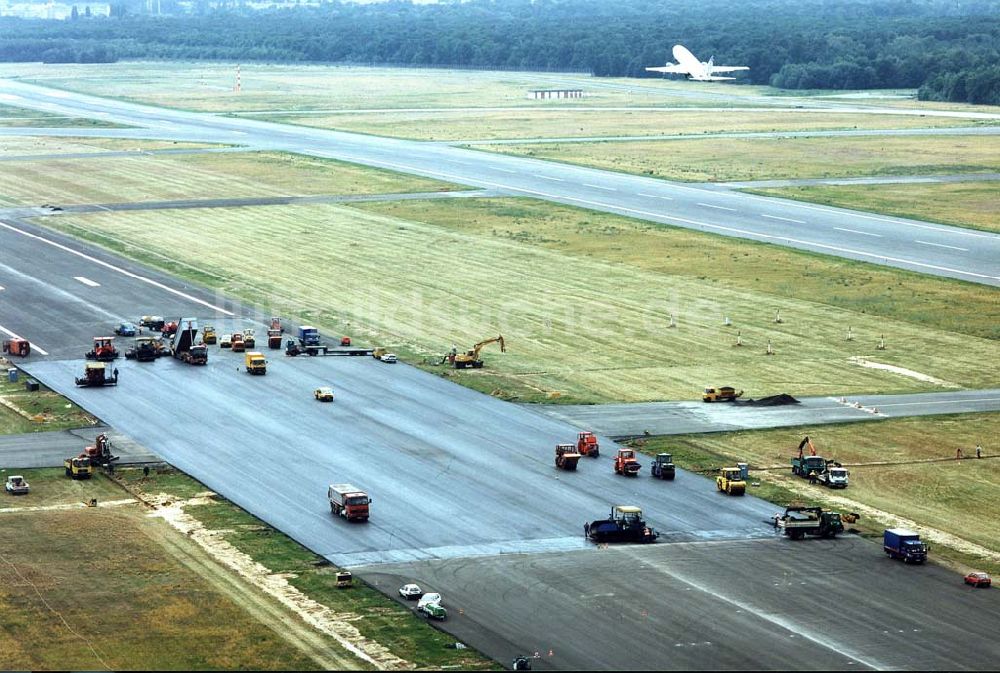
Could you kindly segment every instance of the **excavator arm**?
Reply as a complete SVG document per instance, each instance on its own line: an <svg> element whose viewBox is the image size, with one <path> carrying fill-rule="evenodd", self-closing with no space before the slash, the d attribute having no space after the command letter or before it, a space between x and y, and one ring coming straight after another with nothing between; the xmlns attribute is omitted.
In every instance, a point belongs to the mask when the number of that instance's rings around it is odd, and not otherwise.
<svg viewBox="0 0 1000 673"><path fill-rule="evenodd" d="M478 360L481 349L487 345L494 343L499 343L501 352L506 352L505 343L504 339L502 335L498 335L498 337L482 341L476 344L475 345L470 353L474 359Z"/></svg>

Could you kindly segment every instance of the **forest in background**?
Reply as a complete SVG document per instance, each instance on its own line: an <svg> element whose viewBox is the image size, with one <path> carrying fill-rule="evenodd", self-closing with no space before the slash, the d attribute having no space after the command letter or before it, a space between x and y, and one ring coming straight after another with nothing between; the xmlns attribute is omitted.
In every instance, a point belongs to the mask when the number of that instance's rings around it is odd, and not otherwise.
<svg viewBox="0 0 1000 673"><path fill-rule="evenodd" d="M372 4L336 3L254 10L236 5L213 9L201 1L190 13L156 17L144 13L145 3L115 2L111 17L88 17L78 12L67 21L0 18L0 61L45 62L111 62L121 59L179 59L335 63L591 72L595 76L648 77L643 68L668 62L672 44L682 43L704 60L714 54L718 63L748 65L751 69L739 81L798 90L827 89L919 88L919 98L1000 105L1000 0L750 0L722 3L667 0L475 0L459 3L413 4L399 0Z"/></svg>

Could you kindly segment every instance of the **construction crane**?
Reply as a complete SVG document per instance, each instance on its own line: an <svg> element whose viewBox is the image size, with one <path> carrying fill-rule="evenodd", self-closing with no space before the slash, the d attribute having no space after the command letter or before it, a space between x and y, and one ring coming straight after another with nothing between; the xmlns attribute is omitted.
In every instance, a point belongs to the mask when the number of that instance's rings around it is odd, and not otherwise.
<svg viewBox="0 0 1000 673"><path fill-rule="evenodd" d="M480 352L484 346L494 343L498 343L500 347L501 352L506 352L504 337L499 334L497 337L485 340L475 344L473 348L464 353L453 353L446 357L452 362L456 369L462 369L470 367L475 368L482 368L484 363L480 358Z"/></svg>

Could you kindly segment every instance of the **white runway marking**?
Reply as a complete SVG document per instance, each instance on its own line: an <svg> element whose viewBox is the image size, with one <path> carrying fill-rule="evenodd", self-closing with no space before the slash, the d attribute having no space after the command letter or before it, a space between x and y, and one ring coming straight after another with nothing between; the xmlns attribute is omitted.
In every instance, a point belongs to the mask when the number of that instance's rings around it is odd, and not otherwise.
<svg viewBox="0 0 1000 673"><path fill-rule="evenodd" d="M642 193L636 194L641 197L654 198L666 200L673 200L673 198L665 196L654 195Z"/></svg>
<svg viewBox="0 0 1000 673"><path fill-rule="evenodd" d="M732 211L736 211L736 209L734 208L727 207L710 204L699 202L698 201L697 205L721 210Z"/></svg>
<svg viewBox="0 0 1000 673"><path fill-rule="evenodd" d="M762 214L761 217L777 220L795 223L802 224L806 224L806 222L800 220L778 216L775 216L766 214Z"/></svg>
<svg viewBox="0 0 1000 673"><path fill-rule="evenodd" d="M556 181L561 182L565 180L558 178L549 176L533 174L533 177L552 181Z"/></svg>
<svg viewBox="0 0 1000 673"><path fill-rule="evenodd" d="M916 243L931 246L962 251L968 251L968 249L956 246L935 243L919 240L915 240Z"/></svg>
<svg viewBox="0 0 1000 673"><path fill-rule="evenodd" d="M513 174L517 172L516 171L509 169L497 167L495 167L492 169L504 172Z"/></svg>
<svg viewBox="0 0 1000 673"><path fill-rule="evenodd" d="M100 284L94 281L82 276L77 276L73 278L85 285L92 287L100 287Z"/></svg>
<svg viewBox="0 0 1000 673"><path fill-rule="evenodd" d="M617 191L617 189L615 188L604 186L586 183L584 183L583 186L586 187L604 190L607 191Z"/></svg>
<svg viewBox="0 0 1000 673"><path fill-rule="evenodd" d="M24 338L11 331L0 325L0 331L12 338L18 338L16 339ZM33 342L29 342L31 349L36 351L42 355L48 355L49 353L43 349Z"/></svg>
<svg viewBox="0 0 1000 673"><path fill-rule="evenodd" d="M882 237L882 235L873 233L860 231L846 228L836 227L832 227L836 230L852 233L869 236L876 237Z"/></svg>

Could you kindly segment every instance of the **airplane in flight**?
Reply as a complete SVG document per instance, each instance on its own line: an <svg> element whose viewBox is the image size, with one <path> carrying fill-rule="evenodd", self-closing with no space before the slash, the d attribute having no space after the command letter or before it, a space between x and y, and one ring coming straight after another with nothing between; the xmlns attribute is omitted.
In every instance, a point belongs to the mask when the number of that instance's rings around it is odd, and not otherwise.
<svg viewBox="0 0 1000 673"><path fill-rule="evenodd" d="M732 80L737 78L715 76L715 73L722 73L745 70L749 70L749 66L714 66L714 57L710 58L708 62L701 62L685 47L681 45L675 45L672 50L673 57L677 60L676 64L669 63L662 67L646 67L646 71L685 75L688 79L696 81L717 81Z"/></svg>

